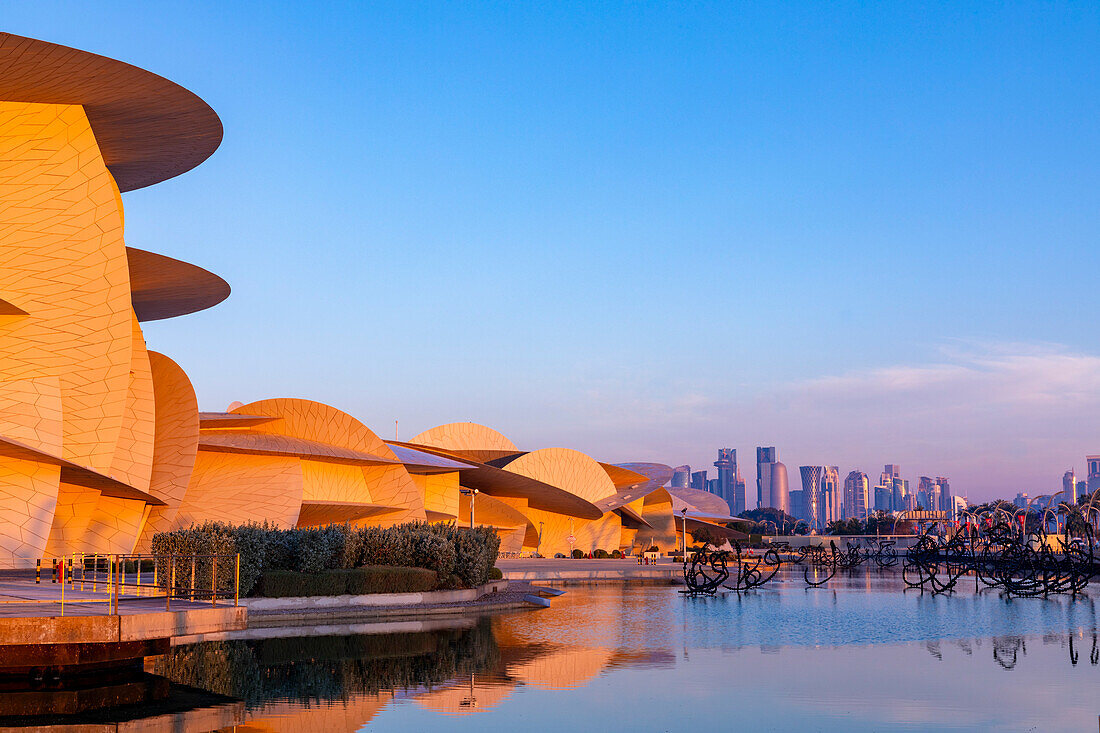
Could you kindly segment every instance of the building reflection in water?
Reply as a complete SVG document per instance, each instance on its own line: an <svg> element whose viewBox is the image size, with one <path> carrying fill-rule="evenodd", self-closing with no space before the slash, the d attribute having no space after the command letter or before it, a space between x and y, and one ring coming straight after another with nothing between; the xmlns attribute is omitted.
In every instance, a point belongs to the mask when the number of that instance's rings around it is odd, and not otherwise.
<svg viewBox="0 0 1100 733"><path fill-rule="evenodd" d="M1071 633L1005 634L983 638L930 640L898 645L746 643L723 612L759 615L761 607L750 599L710 599L699 603L677 597L671 589L602 588L572 590L549 609L480 619L448 621L453 627L415 633L332 636L289 636L305 630L271 629L276 638L211 642L173 648L169 654L147 661L145 681L171 679L174 698L202 693L213 697L207 705L194 697L184 729L249 731L356 730L388 711L407 719L412 711L444 716L482 715L499 710L524 690L563 691L578 695L601 675L654 670L650 678L665 686L675 666L677 678L694 666L705 676L759 670L761 677L783 678L789 694L806 696L812 689L829 700L839 694L829 676L803 680L783 676L786 669L893 669L915 667L920 656L944 671L945 679L995 675L1002 669L1019 674L1046 674L1051 659L1028 659L1034 648L1054 651L1073 666L1097 665L1100 660L1091 600L1072 609L1055 605L1043 607L1053 620L1088 622ZM41 730L70 731L78 729L55 719L39 721ZM809 595L806 603L837 604L835 593ZM787 602L781 598L759 599L773 606ZM917 601L933 617L937 606ZM690 663L681 659L680 650L693 653Z"/></svg>

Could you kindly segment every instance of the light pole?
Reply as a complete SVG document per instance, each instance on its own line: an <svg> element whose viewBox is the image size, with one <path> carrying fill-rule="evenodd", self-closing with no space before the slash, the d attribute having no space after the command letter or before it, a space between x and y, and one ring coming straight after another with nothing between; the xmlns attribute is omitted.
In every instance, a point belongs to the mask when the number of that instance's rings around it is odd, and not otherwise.
<svg viewBox="0 0 1100 733"><path fill-rule="evenodd" d="M462 495L470 496L470 529L473 530L475 525L474 520L475 515L474 510L475 497L480 491L476 489L463 488L459 490Z"/></svg>
<svg viewBox="0 0 1100 733"><path fill-rule="evenodd" d="M687 536L686 519L687 507L684 507L681 511L683 522L683 560L686 564L687 558L686 548Z"/></svg>
<svg viewBox="0 0 1100 733"><path fill-rule="evenodd" d="M541 544L543 529L544 522L540 520L539 524L539 528L538 541L536 549L536 555L541 557Z"/></svg>

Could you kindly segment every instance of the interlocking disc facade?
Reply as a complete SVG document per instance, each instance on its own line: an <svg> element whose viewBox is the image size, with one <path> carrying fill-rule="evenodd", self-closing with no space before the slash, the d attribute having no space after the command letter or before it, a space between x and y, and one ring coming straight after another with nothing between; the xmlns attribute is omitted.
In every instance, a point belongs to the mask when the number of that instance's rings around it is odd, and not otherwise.
<svg viewBox="0 0 1100 733"><path fill-rule="evenodd" d="M141 322L183 315L214 306L230 295L226 281L200 267L125 245L122 192L151 185L188 171L214 153L222 138L221 121L200 98L166 79L124 63L34 39L0 33L0 567L33 567L37 560L74 554L147 552L153 534L207 520L267 522L284 527L342 523L387 525L411 520L467 523L472 495L476 523L498 528L504 552L552 554L567 552L677 546L682 528L733 521L705 492L665 488L673 470L659 463L608 465L576 451L553 447L526 452L492 429L469 423L442 424L406 442L384 441L352 416L318 402L271 398L221 413L200 413L191 380L170 357L146 349Z"/></svg>

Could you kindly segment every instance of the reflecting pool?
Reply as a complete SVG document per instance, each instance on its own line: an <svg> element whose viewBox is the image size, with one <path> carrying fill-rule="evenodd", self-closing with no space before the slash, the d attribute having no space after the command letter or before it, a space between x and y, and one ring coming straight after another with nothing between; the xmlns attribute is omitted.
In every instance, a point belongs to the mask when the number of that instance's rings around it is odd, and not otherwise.
<svg viewBox="0 0 1100 733"><path fill-rule="evenodd" d="M904 590L896 573L870 571L832 580L824 587L806 590L799 572L742 597L686 598L670 586L570 586L550 609L447 622L448 628L401 634L333 634L305 637L300 630L271 630L278 638L211 642L179 648L151 662L149 670L172 681L180 692L201 691L237 705L234 731L416 731L571 730L676 731L702 726L724 730L1097 730L1100 701L1095 694L1100 677L1096 605L1093 598L1007 599L970 588L945 597Z"/></svg>

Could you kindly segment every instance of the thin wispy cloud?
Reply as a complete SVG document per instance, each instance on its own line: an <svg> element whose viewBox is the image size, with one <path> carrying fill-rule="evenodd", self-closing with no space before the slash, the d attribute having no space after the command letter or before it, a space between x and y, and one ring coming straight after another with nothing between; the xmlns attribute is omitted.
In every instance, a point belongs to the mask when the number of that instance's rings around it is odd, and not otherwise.
<svg viewBox="0 0 1100 733"><path fill-rule="evenodd" d="M942 347L939 358L924 364L899 364L774 385L755 395L711 393L657 381L633 384L634 392L624 395L621 385L605 384L587 391L584 401L571 409L576 425L595 453L613 458L646 458L709 467L719 446L740 448L743 475L753 480L753 447L776 444L796 480L798 464L835 463L844 471L860 468L875 478L885 462L902 463L904 475L914 480L920 475L948 475L957 491L978 499L1015 495L1016 491L1045 492L1060 486L1062 472L1071 467L1084 472L1084 454L1100 450L1097 428L1100 411L1100 355L1075 352L1056 344L954 343Z"/></svg>

